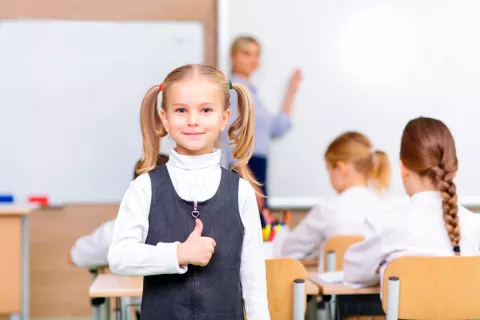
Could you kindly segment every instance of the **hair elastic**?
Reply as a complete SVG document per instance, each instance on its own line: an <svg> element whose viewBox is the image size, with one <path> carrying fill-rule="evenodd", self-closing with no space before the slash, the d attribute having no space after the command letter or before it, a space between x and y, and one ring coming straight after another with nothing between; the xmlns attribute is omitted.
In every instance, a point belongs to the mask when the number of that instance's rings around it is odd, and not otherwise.
<svg viewBox="0 0 480 320"><path fill-rule="evenodd" d="M456 253L460 253L460 246L457 245L453 247L453 251Z"/></svg>
<svg viewBox="0 0 480 320"><path fill-rule="evenodd" d="M229 79L228 81L229 89L233 89L233 86L231 81Z"/></svg>
<svg viewBox="0 0 480 320"><path fill-rule="evenodd" d="M159 91L163 91L163 89L164 83L162 82L158 87Z"/></svg>

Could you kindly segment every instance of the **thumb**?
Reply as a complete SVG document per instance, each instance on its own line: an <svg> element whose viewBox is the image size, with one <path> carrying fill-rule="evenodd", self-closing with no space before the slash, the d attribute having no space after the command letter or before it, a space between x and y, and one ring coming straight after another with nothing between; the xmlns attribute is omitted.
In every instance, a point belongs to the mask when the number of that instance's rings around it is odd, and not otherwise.
<svg viewBox="0 0 480 320"><path fill-rule="evenodd" d="M201 236L203 229L203 224L200 219L197 218L195 222L195 227L192 233L193 234L197 234L195 235Z"/></svg>

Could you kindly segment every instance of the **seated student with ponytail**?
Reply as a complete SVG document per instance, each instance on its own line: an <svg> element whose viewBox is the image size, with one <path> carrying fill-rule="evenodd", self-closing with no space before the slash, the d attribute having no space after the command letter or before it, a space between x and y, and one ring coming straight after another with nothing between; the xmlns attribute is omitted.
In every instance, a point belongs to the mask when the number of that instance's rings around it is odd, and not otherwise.
<svg viewBox="0 0 480 320"><path fill-rule="evenodd" d="M331 237L339 235L362 235L364 220L368 214L382 210L383 206L380 195L381 190L388 188L390 177L390 163L386 153L374 149L372 144L368 138L359 132L345 132L330 143L325 153L325 159L330 177L330 181L337 194L313 208L294 230L289 232L279 244L280 248L280 255L300 259L311 259L319 257L319 267L322 272L324 263L323 248L326 240Z"/></svg>
<svg viewBox="0 0 480 320"><path fill-rule="evenodd" d="M366 220L368 235L364 241L352 246L344 256L344 281L347 286L362 287L375 285L381 282L385 268L389 262L398 257L407 255L428 256L479 255L479 246L477 233L479 220L475 214L458 204L454 178L458 168L458 163L454 139L446 125L439 120L421 117L410 121L406 126L402 135L400 155L401 165L401 175L405 189L411 200L387 214ZM360 296L351 296L351 301L360 298ZM379 297L375 302L381 307Z"/></svg>

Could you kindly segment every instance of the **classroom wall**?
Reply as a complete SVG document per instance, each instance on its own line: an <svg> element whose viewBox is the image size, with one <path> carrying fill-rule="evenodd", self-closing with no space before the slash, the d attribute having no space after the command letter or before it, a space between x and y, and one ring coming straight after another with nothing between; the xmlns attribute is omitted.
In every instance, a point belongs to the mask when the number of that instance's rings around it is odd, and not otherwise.
<svg viewBox="0 0 480 320"><path fill-rule="evenodd" d="M92 279L90 273L86 270L76 268L68 263L69 252L75 241L79 237L90 233L101 224L116 217L119 204L106 204L104 205L72 205L59 209L43 209L30 215L29 221L30 243L30 253L31 317L81 317L91 315L90 302L88 295L88 289Z"/></svg>
<svg viewBox="0 0 480 320"><path fill-rule="evenodd" d="M183 20L202 20L205 28L205 58L207 63L216 64L217 58L217 33L216 0L138 0L134 1L126 0L85 0L81 1L71 0L45 0L40 2L35 0L23 0L21 1L0 1L0 19L48 19L71 20Z"/></svg>
<svg viewBox="0 0 480 320"><path fill-rule="evenodd" d="M313 1L300 0L266 1L243 0L230 2L229 32L232 38L241 33L252 34L259 38L262 48L261 66L253 80L266 107L275 112L280 109L291 71L298 66L303 70L303 81L295 101L292 129L283 137L273 142L269 162L269 198L324 197L335 193L329 184L323 154L329 143L334 137L347 130L357 130L369 136L376 150L387 151L392 161L392 183L388 195L406 197L400 177L398 156L402 131L408 120L420 116L439 118L448 125L456 140L456 148L459 159L459 169L456 179L457 189L460 201L480 205L477 185L480 178L477 161L480 152L471 144L480 138L480 133L467 127L476 128L479 116L480 87L480 43L475 41L480 24L478 17L480 2L473 0L458 1L440 0L415 1L373 0L359 1L353 0L337 1L333 0ZM290 179L292 173L284 168L295 168L295 179Z"/></svg>

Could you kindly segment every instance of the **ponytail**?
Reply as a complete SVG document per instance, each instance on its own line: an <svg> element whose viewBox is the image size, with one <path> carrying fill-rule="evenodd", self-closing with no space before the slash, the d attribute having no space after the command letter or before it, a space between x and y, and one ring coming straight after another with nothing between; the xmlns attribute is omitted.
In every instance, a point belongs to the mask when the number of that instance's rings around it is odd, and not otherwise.
<svg viewBox="0 0 480 320"><path fill-rule="evenodd" d="M230 145L233 146L233 153L234 163L232 166L233 170L239 173L242 178L246 180L251 184L260 185L251 174L248 168L248 163L253 153L254 139L254 129L255 125L254 112L254 106L248 89L240 83L232 83L232 89L236 92L238 99L238 118L233 122L228 131L229 139L231 140Z"/></svg>
<svg viewBox="0 0 480 320"><path fill-rule="evenodd" d="M160 148L160 138L166 136L167 132L162 124L157 106L157 98L161 88L157 85L148 90L142 102L140 120L141 118L142 144L142 152L141 159L136 169L136 173L140 175L148 172L155 168Z"/></svg>
<svg viewBox="0 0 480 320"><path fill-rule="evenodd" d="M370 179L374 182L374 185L380 193L384 189L388 189L390 182L391 171L391 167L390 162L388 156L385 152L376 150L373 153L373 164L370 175Z"/></svg>
<svg viewBox="0 0 480 320"><path fill-rule="evenodd" d="M357 172L365 175L365 179L369 181L377 189L380 194L383 189L388 189L390 183L391 167L388 155L382 151L372 151L373 147L371 141L362 133L354 131L347 131L342 134L333 140L328 147L325 153L325 161L329 167L335 168L338 162L351 163Z"/></svg>

